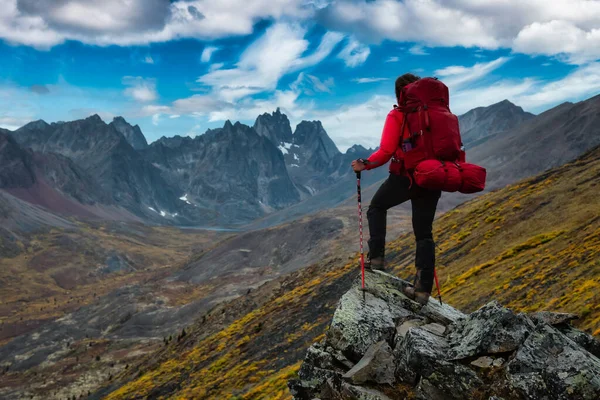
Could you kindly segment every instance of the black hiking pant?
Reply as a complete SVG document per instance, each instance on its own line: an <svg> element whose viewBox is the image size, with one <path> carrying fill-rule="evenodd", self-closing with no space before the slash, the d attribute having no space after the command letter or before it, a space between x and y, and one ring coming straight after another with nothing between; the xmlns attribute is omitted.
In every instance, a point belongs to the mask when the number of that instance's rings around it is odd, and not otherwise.
<svg viewBox="0 0 600 400"><path fill-rule="evenodd" d="M370 238L368 242L370 258L384 257L385 249L387 210L411 199L412 209L412 225L417 244L415 267L419 269L433 270L435 263L435 246L433 241L432 226L438 202L442 192L422 188L413 183L412 187L408 177L394 174L390 174L387 180L383 183L374 196L368 209L367 215L370 233Z"/></svg>

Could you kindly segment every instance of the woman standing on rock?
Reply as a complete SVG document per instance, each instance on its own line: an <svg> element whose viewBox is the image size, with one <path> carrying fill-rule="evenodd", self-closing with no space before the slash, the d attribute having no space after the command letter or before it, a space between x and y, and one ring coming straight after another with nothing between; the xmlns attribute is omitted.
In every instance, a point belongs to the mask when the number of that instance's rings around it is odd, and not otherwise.
<svg viewBox="0 0 600 400"><path fill-rule="evenodd" d="M410 200L412 205L412 221L413 229L416 240L416 256L415 263L417 271L414 286L405 289L406 295L422 304L427 304L433 286L435 262L435 246L432 233L432 225L441 191L425 189L414 184L411 174L404 168L404 152L400 144L403 137L409 137L408 126L404 122L404 114L395 106L387 116L383 130L380 147L367 160L359 159L352 162L352 167L355 172L377 168L391 160L388 179L383 183L374 196L368 209L367 215L370 234L368 260L367 266L371 269L384 269L386 226L387 210L398 205ZM395 85L395 93L399 105L401 95L404 87L419 80L418 76L407 73L397 78Z"/></svg>

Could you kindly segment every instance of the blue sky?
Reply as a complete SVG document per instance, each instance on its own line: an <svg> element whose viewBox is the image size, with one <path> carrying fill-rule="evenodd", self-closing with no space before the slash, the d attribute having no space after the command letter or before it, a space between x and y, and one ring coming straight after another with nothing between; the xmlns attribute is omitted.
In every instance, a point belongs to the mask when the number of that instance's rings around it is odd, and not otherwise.
<svg viewBox="0 0 600 400"><path fill-rule="evenodd" d="M508 0L504 1L454 0L302 0L129 0L0 0L0 126L12 129L39 118L49 122L82 118L97 113L108 123L117 114L140 126L149 141L174 134L195 136L230 119L251 124L259 113L270 112L280 106L295 125L303 119L319 119L341 150L355 143L376 147L384 119L394 103L393 78L405 72L441 77L451 89L451 108L457 115L477 106L487 106L506 98L536 114L565 101L577 101L600 94L600 1L576 0Z"/></svg>

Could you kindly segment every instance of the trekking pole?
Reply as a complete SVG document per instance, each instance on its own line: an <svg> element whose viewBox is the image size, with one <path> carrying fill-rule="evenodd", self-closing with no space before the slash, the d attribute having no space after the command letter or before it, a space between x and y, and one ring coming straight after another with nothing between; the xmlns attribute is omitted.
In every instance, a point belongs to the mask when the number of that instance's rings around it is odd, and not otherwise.
<svg viewBox="0 0 600 400"><path fill-rule="evenodd" d="M437 289L438 293L438 297L439 299L440 305L443 305L442 300L440 288L438 279L436 270L434 267L434 276Z"/></svg>
<svg viewBox="0 0 600 400"><path fill-rule="evenodd" d="M363 233L362 214L361 191L361 171L356 172L357 182L358 207L359 225L360 250L361 274L361 279L362 289L364 293L365 287L365 269L364 262L363 239Z"/></svg>

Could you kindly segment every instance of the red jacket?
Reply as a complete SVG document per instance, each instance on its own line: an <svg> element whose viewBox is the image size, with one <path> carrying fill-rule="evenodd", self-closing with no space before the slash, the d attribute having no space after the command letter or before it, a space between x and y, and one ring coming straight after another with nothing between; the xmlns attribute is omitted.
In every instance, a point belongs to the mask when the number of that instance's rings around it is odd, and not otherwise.
<svg viewBox="0 0 600 400"><path fill-rule="evenodd" d="M379 149L372 154L368 159L368 163L365 168L368 170L373 169L383 165L392 159L389 169L390 173L401 175L406 175L403 160L403 153L400 145L403 134L401 132L404 118L403 113L395 108L389 112L386 118Z"/></svg>

